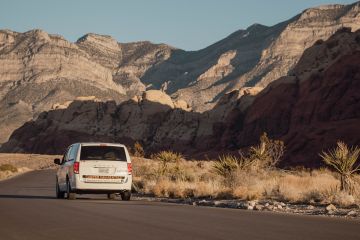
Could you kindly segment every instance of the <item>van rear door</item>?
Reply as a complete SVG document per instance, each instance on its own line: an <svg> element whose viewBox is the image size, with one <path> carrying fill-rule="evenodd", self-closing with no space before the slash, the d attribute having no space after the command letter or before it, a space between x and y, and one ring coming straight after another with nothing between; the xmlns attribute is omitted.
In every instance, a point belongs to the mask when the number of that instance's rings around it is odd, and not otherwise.
<svg viewBox="0 0 360 240"><path fill-rule="evenodd" d="M79 171L80 179L85 182L90 182L94 183L96 182L121 183L126 181L128 176L128 172L127 155L124 147L120 146L106 145L85 145L81 146L80 153L80 167Z"/></svg>

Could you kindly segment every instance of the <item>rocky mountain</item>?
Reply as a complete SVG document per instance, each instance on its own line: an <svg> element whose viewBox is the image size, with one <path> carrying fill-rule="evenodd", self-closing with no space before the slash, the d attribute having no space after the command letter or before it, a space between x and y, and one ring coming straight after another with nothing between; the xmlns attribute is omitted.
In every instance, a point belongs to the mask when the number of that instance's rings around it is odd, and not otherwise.
<svg viewBox="0 0 360 240"><path fill-rule="evenodd" d="M82 96L91 96L103 101L110 100L121 102L136 94L146 89L136 76L127 75L126 80L121 80L129 69L136 69L137 74L144 71L162 58L166 58L166 54L171 48L164 45L157 45L146 42L126 44L120 44L110 37L91 34L84 36L75 43L71 43L57 35L52 35L40 30L35 30L24 33L19 33L3 29L0 33L0 125L1 133L0 142L6 141L13 130L21 126L24 122L37 117L39 113L53 108ZM120 61L122 65L122 69L118 74ZM127 66L127 62L131 62L131 67Z"/></svg>
<svg viewBox="0 0 360 240"><path fill-rule="evenodd" d="M79 97L95 98L101 101L113 100L118 103L134 98L139 98L144 90L159 89L163 90L176 102L181 102L183 106L188 105L196 112L203 112L211 109L218 104L225 95L235 90L239 92L239 96L250 87L256 87L255 91L266 86L274 80L291 72L305 49L312 45L319 39L325 40L342 27L351 27L354 32L360 27L360 2L349 5L329 5L308 9L291 19L271 27L255 24L244 30L239 30L226 38L208 47L198 51L185 51L162 44L153 44L149 42L119 43L108 35L87 34L73 44L60 36L37 30L21 33L5 30L0 31L0 128L2 132L0 136L0 143L6 141L14 129L18 128L27 120L35 119L40 113L54 108L66 106Z"/></svg>
<svg viewBox="0 0 360 240"><path fill-rule="evenodd" d="M235 90L223 96L214 108L202 113L190 111L184 102L175 101L163 92L156 90L146 91L142 96L117 104L113 101L99 102L82 99L73 102L66 108L42 113L36 121L30 121L13 133L9 141L2 146L1 151L48 153L61 153L70 143L78 141L110 141L123 142L131 145L136 141L140 141L148 151L170 148L174 150L181 151L190 156L196 156L227 151L233 152L257 143L259 136L266 131L271 137L284 140L286 145L286 156L282 163L285 167L289 165L318 166L321 162L318 155L321 150L333 147L338 139L350 144L360 144L359 134L360 130L360 51L360 30L354 33L344 27L326 41L320 40L304 52L301 58L290 74L271 83L263 90L253 88L242 90Z"/></svg>
<svg viewBox="0 0 360 240"><path fill-rule="evenodd" d="M288 73L298 61L304 50L311 46L319 39L325 40L342 27L351 27L354 32L360 27L360 1L350 5L329 5L308 9L289 20L271 27L255 24L244 30L237 31L226 38L204 49L193 52L177 52L164 62L152 68L141 78L144 83L150 84L157 89L162 88L174 98L189 99L189 103L197 112L211 109L224 94L233 90L254 86L263 87L274 80Z"/></svg>
<svg viewBox="0 0 360 240"><path fill-rule="evenodd" d="M318 155L321 151L335 147L336 141L341 140L350 145L360 145L359 133L360 132L360 30L352 34L349 29L342 29L326 41L319 41L312 47L306 50L299 62L290 75L279 79L267 86L257 97L245 113L236 110L229 114L229 118L224 127L225 131L221 136L221 144L218 148L236 149L255 144L262 133L267 132L270 136L284 140L287 148L283 165L319 166L321 162Z"/></svg>

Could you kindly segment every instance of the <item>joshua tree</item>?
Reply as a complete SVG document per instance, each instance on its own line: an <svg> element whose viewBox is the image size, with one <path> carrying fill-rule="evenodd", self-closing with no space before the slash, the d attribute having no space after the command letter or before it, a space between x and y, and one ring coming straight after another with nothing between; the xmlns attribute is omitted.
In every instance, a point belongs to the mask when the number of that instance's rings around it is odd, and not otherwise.
<svg viewBox="0 0 360 240"><path fill-rule="evenodd" d="M336 148L327 152L322 152L321 157L326 164L334 168L340 175L340 182L341 180L340 190L343 190L349 193L353 193L354 190L353 185L352 176L358 171L360 171L360 164L356 165L357 160L360 154L360 148L358 146L349 148L343 141L338 141Z"/></svg>

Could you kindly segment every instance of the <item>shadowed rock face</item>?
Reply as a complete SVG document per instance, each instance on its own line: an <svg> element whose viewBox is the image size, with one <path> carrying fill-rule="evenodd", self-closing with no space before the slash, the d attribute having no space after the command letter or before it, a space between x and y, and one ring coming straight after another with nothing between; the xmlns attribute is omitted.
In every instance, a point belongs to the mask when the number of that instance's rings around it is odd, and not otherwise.
<svg viewBox="0 0 360 240"><path fill-rule="evenodd" d="M203 113L191 112L175 107L170 98L160 91L150 91L139 98L118 104L114 102L74 101L67 108L41 113L36 121L30 121L13 133L9 141L2 146L1 151L9 152L62 153L69 144L79 141L99 141L120 142L131 144L135 141L141 141L148 151L170 148L177 151L181 151L190 156L198 156L226 151L233 151L256 144L261 134L266 131L271 137L284 140L286 145L286 153L282 166L301 165L308 167L319 166L321 162L318 153L335 145L337 139L342 140L351 145L360 144L359 134L360 130L360 42L360 31L352 33L347 29L343 29L326 41L317 43L306 51L291 74L275 81L258 94L253 89L244 91L245 95L238 91L234 91L224 96L212 110Z"/></svg>
<svg viewBox="0 0 360 240"><path fill-rule="evenodd" d="M143 94L143 90L156 89L163 90L185 108L184 99L193 111L202 112L211 109L227 93L250 87L263 87L292 70L305 49L312 45L319 39L325 40L341 27L351 27L354 32L360 25L359 2L349 5L332 5L309 9L289 20L271 27L255 24L244 30L240 30L212 45L198 51L183 51L164 44L153 44L149 42L119 43L109 36L90 33L82 37L75 43L69 42L60 36L37 30L21 33L5 30L0 31L0 128L3 132L0 136L0 143L6 141L13 130L21 126L25 121L36 118L40 112L49 110L55 105L59 106L66 102L70 102L80 96L94 96L100 100L114 100L118 103Z"/></svg>
<svg viewBox="0 0 360 240"><path fill-rule="evenodd" d="M360 30L355 33L346 32L346 29L332 36L328 41L317 44L306 51L295 68L292 76L284 77L272 83L258 95L253 103L248 109L245 114L237 112L233 114L232 121L227 122L226 131L222 138L222 148L230 147L236 149L254 144L258 141L260 135L265 132L276 138L284 139L287 149L283 165L319 166L321 162L318 155L321 151L334 147L337 140L341 140L351 145L360 145L359 133L360 125Z"/></svg>

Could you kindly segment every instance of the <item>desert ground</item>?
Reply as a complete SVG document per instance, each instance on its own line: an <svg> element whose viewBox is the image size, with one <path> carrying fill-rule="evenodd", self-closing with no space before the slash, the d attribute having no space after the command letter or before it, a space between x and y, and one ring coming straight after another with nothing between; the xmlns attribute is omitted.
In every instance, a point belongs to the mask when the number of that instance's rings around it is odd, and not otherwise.
<svg viewBox="0 0 360 240"><path fill-rule="evenodd" d="M154 154L153 159L132 156L134 180L133 184L134 200L159 201L201 206L206 206L276 212L356 218L360 217L360 200L359 187L360 179L357 175L354 180L355 191L352 195L338 189L340 183L338 174L325 168L316 170L302 169L295 169L291 170L256 168L235 170L231 175L221 175L216 167L217 160L185 160L181 158L172 158L166 163ZM35 170L56 169L53 159L62 156L54 155L14 154L0 154L0 175L2 180Z"/></svg>

